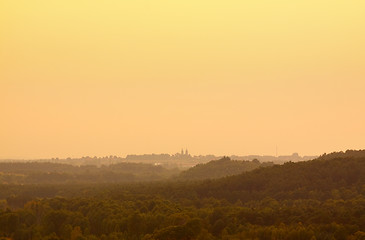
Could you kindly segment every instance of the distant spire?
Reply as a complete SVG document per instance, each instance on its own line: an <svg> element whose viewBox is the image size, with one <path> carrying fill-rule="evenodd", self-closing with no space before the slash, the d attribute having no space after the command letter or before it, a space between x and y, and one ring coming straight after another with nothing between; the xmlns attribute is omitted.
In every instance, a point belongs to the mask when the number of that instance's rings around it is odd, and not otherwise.
<svg viewBox="0 0 365 240"><path fill-rule="evenodd" d="M182 147L181 151L181 155L184 155L184 151Z"/></svg>
<svg viewBox="0 0 365 240"><path fill-rule="evenodd" d="M186 147L185 155L189 155L188 150Z"/></svg>

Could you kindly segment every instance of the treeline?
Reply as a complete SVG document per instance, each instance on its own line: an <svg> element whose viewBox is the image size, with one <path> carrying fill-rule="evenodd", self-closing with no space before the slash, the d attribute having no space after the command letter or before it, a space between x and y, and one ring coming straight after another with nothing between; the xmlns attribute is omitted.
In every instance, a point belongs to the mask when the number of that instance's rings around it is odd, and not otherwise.
<svg viewBox="0 0 365 240"><path fill-rule="evenodd" d="M317 158L320 159L326 160L337 158L365 158L365 150L348 150L344 152L343 151L330 153L331 154L324 154Z"/></svg>

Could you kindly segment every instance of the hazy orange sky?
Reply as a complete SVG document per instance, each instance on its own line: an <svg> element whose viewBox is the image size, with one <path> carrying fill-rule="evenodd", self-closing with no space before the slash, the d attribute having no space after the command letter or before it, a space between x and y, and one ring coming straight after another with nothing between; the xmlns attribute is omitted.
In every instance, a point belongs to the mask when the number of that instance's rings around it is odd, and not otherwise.
<svg viewBox="0 0 365 240"><path fill-rule="evenodd" d="M238 155L255 154L275 154L276 145L280 154L299 152L302 156L342 150L365 148L365 0L334 1L324 0L287 1L197 0L172 1L168 0L51 0L0 0L0 158L34 158L96 156L150 153L175 153L185 146L194 154Z"/></svg>

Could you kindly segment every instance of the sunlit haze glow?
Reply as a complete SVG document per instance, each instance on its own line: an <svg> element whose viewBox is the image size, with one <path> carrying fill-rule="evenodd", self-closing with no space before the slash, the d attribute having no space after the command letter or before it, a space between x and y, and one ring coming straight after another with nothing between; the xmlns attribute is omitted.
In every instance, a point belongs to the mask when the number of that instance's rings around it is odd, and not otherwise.
<svg viewBox="0 0 365 240"><path fill-rule="evenodd" d="M193 154L239 155L256 154L275 155L277 145L280 155L298 152L302 155L313 155L334 151L364 148L365 124L365 0L336 1L323 0L290 1L194 0L175 1L167 0L100 1L92 0L56 0L52 1L18 0L3 0L0 4L0 158L35 158L119 155L150 153L174 153L186 147Z"/></svg>

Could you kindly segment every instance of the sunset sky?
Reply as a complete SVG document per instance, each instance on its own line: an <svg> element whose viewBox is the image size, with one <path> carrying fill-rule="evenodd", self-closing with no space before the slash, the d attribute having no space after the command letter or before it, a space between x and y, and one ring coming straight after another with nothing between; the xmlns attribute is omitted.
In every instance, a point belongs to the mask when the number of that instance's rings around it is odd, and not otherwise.
<svg viewBox="0 0 365 240"><path fill-rule="evenodd" d="M314 155L336 151L365 148L365 0L250 1L236 0L104 0L0 0L0 158L36 158L97 156L151 153L175 153L187 147L192 154L240 155L255 154L275 155L276 145L280 156L297 152L301 155Z"/></svg>

